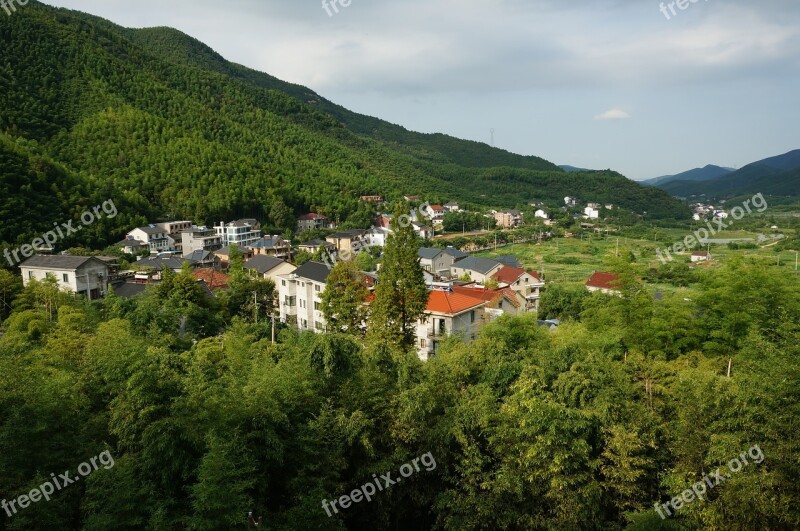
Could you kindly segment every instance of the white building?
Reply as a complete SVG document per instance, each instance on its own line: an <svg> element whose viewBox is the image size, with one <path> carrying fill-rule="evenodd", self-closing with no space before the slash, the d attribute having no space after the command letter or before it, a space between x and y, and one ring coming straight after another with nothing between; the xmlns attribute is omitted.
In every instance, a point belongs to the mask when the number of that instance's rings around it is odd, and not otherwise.
<svg viewBox="0 0 800 531"><path fill-rule="evenodd" d="M208 251L212 252L223 248L222 238L214 230L204 226L198 227L193 225L190 229L181 233L182 241L182 255L185 257L191 255L197 250Z"/></svg>
<svg viewBox="0 0 800 531"><path fill-rule="evenodd" d="M214 227L216 234L221 237L223 246L237 245L241 248L247 247L256 242L260 239L262 235L258 221L254 219L242 219L226 224L220 221L220 225Z"/></svg>
<svg viewBox="0 0 800 531"><path fill-rule="evenodd" d="M544 210L540 209L534 213L535 218L543 219L548 221L549 217L547 213Z"/></svg>
<svg viewBox="0 0 800 531"><path fill-rule="evenodd" d="M126 235L126 239L135 240L146 244L152 254L156 254L167 251L171 249L167 231L164 228L154 224L151 224L145 227L140 227L132 230Z"/></svg>
<svg viewBox="0 0 800 531"><path fill-rule="evenodd" d="M280 320L285 323L295 326L300 330L309 330L321 333L325 331L326 327L325 319L321 309L321 296L325 289L330 269L324 264L312 261L305 264L290 274L277 276L277 286L279 298Z"/></svg>
<svg viewBox="0 0 800 531"><path fill-rule="evenodd" d="M60 288L85 296L90 300L98 299L106 294L110 275L110 269L108 264L94 257L86 257L53 255L38 255L30 258L20 265L24 285L27 286L30 281L35 279L41 281L50 277L56 280Z"/></svg>
<svg viewBox="0 0 800 531"><path fill-rule="evenodd" d="M451 336L459 337L467 341L474 340L478 332L488 321L485 310L487 301L445 289L431 291L424 316L417 322L417 351L419 356L423 361L427 360L438 352L440 342Z"/></svg>
<svg viewBox="0 0 800 531"><path fill-rule="evenodd" d="M599 219L600 215L600 213L598 209L590 206L587 206L584 210L584 217L588 219Z"/></svg>

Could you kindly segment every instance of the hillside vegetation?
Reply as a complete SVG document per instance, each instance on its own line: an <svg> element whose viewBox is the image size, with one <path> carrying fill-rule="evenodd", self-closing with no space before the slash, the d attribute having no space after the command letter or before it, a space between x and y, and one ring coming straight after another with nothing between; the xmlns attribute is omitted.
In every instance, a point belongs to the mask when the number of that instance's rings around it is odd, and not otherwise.
<svg viewBox="0 0 800 531"><path fill-rule="evenodd" d="M569 175L542 158L518 156L486 145L441 135L417 134L377 119L355 114L322 98L310 90L228 62L200 42L170 28L126 29L90 15L48 7L33 1L12 17L0 17L0 43L4 52L0 64L0 156L13 159L0 162L0 185L10 191L0 198L0 210L6 212L4 242L29 241L33 228L48 227L66 213L86 207L95 194L114 199L121 212L129 213L106 228L109 240L121 236L132 217L172 216L210 223L241 216L255 217L276 231L293 227L295 214L315 209L358 227L369 223L371 210L357 200L361 194L380 194L392 200L410 194L480 206L512 207L535 198L555 201L569 195L610 203L655 217L680 218L688 214L681 204L659 190L644 188L612 171ZM23 195L26 186L55 190L46 202L50 208L32 208ZM58 175L43 169L58 168Z"/></svg>

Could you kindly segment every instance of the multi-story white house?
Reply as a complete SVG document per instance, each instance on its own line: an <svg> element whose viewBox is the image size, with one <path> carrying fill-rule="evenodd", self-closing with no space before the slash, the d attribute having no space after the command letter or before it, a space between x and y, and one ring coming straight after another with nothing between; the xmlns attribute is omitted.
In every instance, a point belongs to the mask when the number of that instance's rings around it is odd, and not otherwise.
<svg viewBox="0 0 800 531"><path fill-rule="evenodd" d="M168 233L162 226L151 224L145 227L140 227L132 230L126 235L126 239L134 240L142 242L148 246L152 254L156 254L170 250L171 247L168 238Z"/></svg>
<svg viewBox="0 0 800 531"><path fill-rule="evenodd" d="M163 229L166 234L168 241L168 245L167 249L182 253L182 238L181 233L192 228L194 222L185 220L183 221L174 221L157 223L155 226Z"/></svg>
<svg viewBox="0 0 800 531"><path fill-rule="evenodd" d="M430 292L424 316L417 322L417 353L424 362L437 353L441 342L451 336L456 336L468 341L475 339L478 331L489 321L484 308L488 305L488 301L446 289L437 289Z"/></svg>
<svg viewBox="0 0 800 531"><path fill-rule="evenodd" d="M214 229L210 229L204 226L193 226L188 230L181 232L182 242L182 255L185 257L192 255L194 252L199 250L212 252L223 248L222 237L217 234Z"/></svg>
<svg viewBox="0 0 800 531"><path fill-rule="evenodd" d="M53 255L38 255L30 258L20 265L24 285L27 286L30 281L35 279L41 281L49 277L53 278L57 281L60 288L68 290L76 294L85 296L90 300L98 299L106 294L109 282L110 268L107 263L94 257L86 257Z"/></svg>
<svg viewBox="0 0 800 531"><path fill-rule="evenodd" d="M290 274L278 276L277 281L279 300L280 318L282 322L295 326L300 330L309 330L321 333L325 331L326 327L325 319L321 309L321 296L325 289L330 269L324 264L312 261L303 265Z"/></svg>
<svg viewBox="0 0 800 531"><path fill-rule="evenodd" d="M228 223L220 222L220 225L214 227L216 234L221 237L223 246L237 245L241 248L247 247L257 242L262 236L260 225L256 219L243 219Z"/></svg>

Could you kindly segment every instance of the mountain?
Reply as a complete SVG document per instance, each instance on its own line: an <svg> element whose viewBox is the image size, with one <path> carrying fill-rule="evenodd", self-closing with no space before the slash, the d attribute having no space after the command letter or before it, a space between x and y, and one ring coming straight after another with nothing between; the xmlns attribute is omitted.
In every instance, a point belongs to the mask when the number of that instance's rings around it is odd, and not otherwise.
<svg viewBox="0 0 800 531"><path fill-rule="evenodd" d="M722 167L714 165L708 165L702 168L697 168L678 174L659 177L641 181L640 184L651 186L663 185L673 181L703 181L715 179L736 171L735 169Z"/></svg>
<svg viewBox="0 0 800 531"><path fill-rule="evenodd" d="M10 17L0 17L0 45L4 51L0 69L0 179L1 243L28 243L34 234L108 199L114 200L121 214L92 228L93 236L120 237L131 225L162 217L185 218L209 224L225 219L251 217L261 221L266 230L287 231L294 227L296 214L315 210L340 220L345 227L368 226L373 208L359 200L359 196L380 194L392 201L411 194L432 200L451 200L475 207L512 207L536 199L559 201L567 194L616 204L625 209L664 218L683 218L688 212L682 204L660 190L645 188L612 171L571 175L538 156L523 156L441 134L418 134L381 120L354 113L304 88L230 62L199 41L171 28L126 29L92 15L47 6L33 0ZM48 208L36 208L27 191L34 190ZM89 230L70 243L89 241Z"/></svg>
<svg viewBox="0 0 800 531"><path fill-rule="evenodd" d="M571 173L577 173L588 172L597 171L595 170L575 167L570 165L560 165L559 168L560 168L566 172Z"/></svg>
<svg viewBox="0 0 800 531"><path fill-rule="evenodd" d="M657 186L675 196L684 197L704 195L708 197L723 198L760 193L778 196L800 196L800 150L794 150L784 154L764 159L747 165L739 170L708 180L699 182L686 180L677 180L658 184Z"/></svg>

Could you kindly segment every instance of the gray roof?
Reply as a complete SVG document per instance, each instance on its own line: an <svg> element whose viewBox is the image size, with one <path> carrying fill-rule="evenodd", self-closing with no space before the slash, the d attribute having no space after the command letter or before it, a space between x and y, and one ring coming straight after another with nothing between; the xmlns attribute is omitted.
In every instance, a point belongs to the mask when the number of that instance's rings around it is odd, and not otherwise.
<svg viewBox="0 0 800 531"><path fill-rule="evenodd" d="M166 231L162 228L155 226L147 226L143 227L138 227L139 230L141 230L147 234L154 234L165 233Z"/></svg>
<svg viewBox="0 0 800 531"><path fill-rule="evenodd" d="M94 257L71 256L59 255L36 255L21 263L20 267L51 269L75 271L81 267L89 261L96 261L106 266L106 264Z"/></svg>
<svg viewBox="0 0 800 531"><path fill-rule="evenodd" d="M503 256L498 256L497 261L504 265L516 268L522 268L522 265L515 256L507 255Z"/></svg>
<svg viewBox="0 0 800 531"><path fill-rule="evenodd" d="M439 256L443 251L442 249L430 248L421 248L418 252L418 256L423 259L432 260Z"/></svg>
<svg viewBox="0 0 800 531"><path fill-rule="evenodd" d="M446 253L452 256L457 260L465 258L469 256L468 254L457 249L453 247L448 247L443 251Z"/></svg>
<svg viewBox="0 0 800 531"><path fill-rule="evenodd" d="M147 268L151 268L155 270L161 270L165 267L171 270L176 270L181 269L184 263L188 263L192 266L195 262L193 260L174 256L166 257L159 256L155 258L147 258L136 262L133 266L138 269Z"/></svg>
<svg viewBox="0 0 800 531"><path fill-rule="evenodd" d="M287 262L272 256L260 255L248 260L245 264L245 269L254 270L261 274L267 273L282 264Z"/></svg>
<svg viewBox="0 0 800 531"><path fill-rule="evenodd" d="M215 259L214 253L206 250L199 249L194 251L189 255L186 258L191 262L197 263Z"/></svg>
<svg viewBox="0 0 800 531"><path fill-rule="evenodd" d="M298 277L304 278L321 283L325 283L330 272L330 269L324 264L317 262L310 261L298 268L294 273Z"/></svg>
<svg viewBox="0 0 800 531"><path fill-rule="evenodd" d="M284 239L278 236L266 236L261 238L252 244L248 245L249 248L258 249L262 248L266 249L270 249L278 247L285 247L289 245Z"/></svg>
<svg viewBox="0 0 800 531"><path fill-rule="evenodd" d="M482 274L488 274L493 270L504 265L494 260L474 256L470 256L459 261L454 267L466 269L478 272Z"/></svg>
<svg viewBox="0 0 800 531"><path fill-rule="evenodd" d="M126 282L112 285L115 294L122 298L131 298L143 294L148 286L149 285L143 283Z"/></svg>

